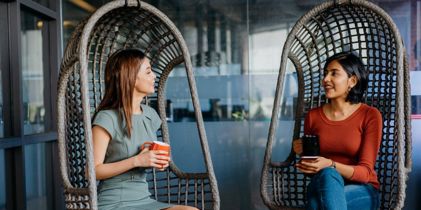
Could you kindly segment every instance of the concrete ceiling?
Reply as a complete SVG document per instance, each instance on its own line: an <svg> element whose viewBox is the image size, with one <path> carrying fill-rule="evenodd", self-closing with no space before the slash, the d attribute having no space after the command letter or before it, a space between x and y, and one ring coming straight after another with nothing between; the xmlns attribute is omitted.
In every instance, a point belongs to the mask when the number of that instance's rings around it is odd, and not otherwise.
<svg viewBox="0 0 421 210"><path fill-rule="evenodd" d="M180 20L188 22L193 22L198 18L205 20L214 16L218 18L222 18L236 24L249 24L251 32L256 31L269 30L273 28L285 27L285 23L293 23L307 11L316 5L325 1L323 0L145 0L149 3L159 8L171 18L176 17ZM71 2L76 0L65 0L62 8L72 10L68 14L64 12L63 18L74 19L82 19L79 17L86 17L88 13ZM390 5L395 6L395 5L404 3L411 0L374 0L375 3L382 3L383 7ZM96 9L110 0L84 0Z"/></svg>

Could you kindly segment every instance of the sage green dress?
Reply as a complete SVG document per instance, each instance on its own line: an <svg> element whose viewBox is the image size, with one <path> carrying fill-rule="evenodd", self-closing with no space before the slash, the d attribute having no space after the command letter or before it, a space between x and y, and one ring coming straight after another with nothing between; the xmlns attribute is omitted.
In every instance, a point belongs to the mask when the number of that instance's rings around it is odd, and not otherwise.
<svg viewBox="0 0 421 210"><path fill-rule="evenodd" d="M106 153L104 163L110 163L120 161L136 155L139 153L141 145L146 141L152 141L156 140L156 132L162 123L156 111L150 107L145 105L141 105L143 112L140 114L132 116L132 130L131 138L128 138L125 120L120 117L117 110L103 110L98 112L92 124L102 127L110 134L111 138ZM105 180L101 180L98 186L98 204L99 210L123 209L126 210L156 210L170 207L173 205L159 202L150 198L150 193L148 189L148 185L146 178L145 168L136 168L127 172Z"/></svg>

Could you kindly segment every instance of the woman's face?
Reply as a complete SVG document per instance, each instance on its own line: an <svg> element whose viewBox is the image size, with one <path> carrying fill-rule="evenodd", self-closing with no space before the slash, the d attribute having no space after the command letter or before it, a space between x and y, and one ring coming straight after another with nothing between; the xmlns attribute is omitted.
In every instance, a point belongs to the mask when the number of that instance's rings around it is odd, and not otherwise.
<svg viewBox="0 0 421 210"><path fill-rule="evenodd" d="M149 59L145 58L141 65L136 78L135 88L134 89L135 93L138 93L144 96L154 93L155 89L154 90L154 85L156 76L154 72L152 71Z"/></svg>
<svg viewBox="0 0 421 210"><path fill-rule="evenodd" d="M338 61L334 60L333 61L329 63L324 73L324 77L322 83L325 90L326 96L329 99L339 99L339 98L344 100L347 98L348 92L351 88L355 86L356 82L356 77L354 76L349 77L347 73Z"/></svg>

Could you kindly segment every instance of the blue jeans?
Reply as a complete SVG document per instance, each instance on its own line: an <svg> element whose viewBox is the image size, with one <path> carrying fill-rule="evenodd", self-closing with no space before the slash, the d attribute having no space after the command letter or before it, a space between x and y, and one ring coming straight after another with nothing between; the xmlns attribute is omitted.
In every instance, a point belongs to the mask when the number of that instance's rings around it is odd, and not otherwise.
<svg viewBox="0 0 421 210"><path fill-rule="evenodd" d="M307 188L307 198L306 209L310 210L373 210L379 208L379 191L369 184L351 184L345 185L342 176L333 168L325 168L313 176L310 183Z"/></svg>

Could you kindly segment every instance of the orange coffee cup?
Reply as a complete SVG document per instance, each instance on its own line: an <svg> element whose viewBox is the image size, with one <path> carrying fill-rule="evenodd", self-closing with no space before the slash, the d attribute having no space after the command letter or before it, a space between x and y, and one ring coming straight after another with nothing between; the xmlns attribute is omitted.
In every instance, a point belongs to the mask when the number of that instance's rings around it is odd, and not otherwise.
<svg viewBox="0 0 421 210"><path fill-rule="evenodd" d="M141 151L142 150L145 148L149 148L149 150L159 150L166 151L168 152L167 156L171 155L170 154L170 145L166 143L158 141L148 141L144 143L143 143L141 147Z"/></svg>
<svg viewBox="0 0 421 210"><path fill-rule="evenodd" d="M166 143L158 141L148 141L144 143L143 143L141 147L141 151L142 150L147 147L150 150L158 150L167 151L168 153L167 152L166 156L170 156L170 145ZM163 168L164 165L161 164L161 168Z"/></svg>

